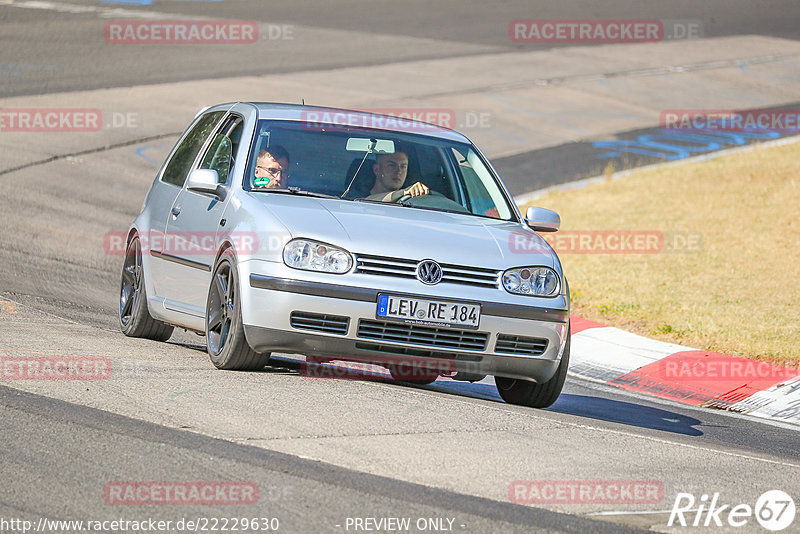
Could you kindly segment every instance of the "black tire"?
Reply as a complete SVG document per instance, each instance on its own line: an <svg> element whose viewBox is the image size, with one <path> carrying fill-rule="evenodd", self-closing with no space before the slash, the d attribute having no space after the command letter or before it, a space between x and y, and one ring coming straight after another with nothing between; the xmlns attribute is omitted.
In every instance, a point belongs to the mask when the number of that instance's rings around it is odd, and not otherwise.
<svg viewBox="0 0 800 534"><path fill-rule="evenodd" d="M165 341L169 339L173 331L173 327L155 319L149 314L142 261L142 255L140 243L138 236L134 236L126 248L125 256L121 278L119 312L118 317L121 330L125 336L150 339L157 341Z"/></svg>
<svg viewBox="0 0 800 534"><path fill-rule="evenodd" d="M225 249L214 267L206 305L205 325L208 356L217 368L227 370L257 370L266 366L269 360L269 353L259 353L252 350L245 337L241 315L241 306L239 296L239 283L234 253L229 249Z"/></svg>
<svg viewBox="0 0 800 534"><path fill-rule="evenodd" d="M390 363L387 367L393 379L400 382L417 385L428 385L436 381L440 376L438 372L434 370L430 370L411 365L411 370L406 370L406 366L402 363L396 365Z"/></svg>
<svg viewBox="0 0 800 534"><path fill-rule="evenodd" d="M495 377L496 386L500 395L506 403L537 408L545 408L551 406L558 398L563 388L567 373L569 361L571 333L568 329L566 345L559 366L553 377L546 382L540 384L528 381L502 377Z"/></svg>

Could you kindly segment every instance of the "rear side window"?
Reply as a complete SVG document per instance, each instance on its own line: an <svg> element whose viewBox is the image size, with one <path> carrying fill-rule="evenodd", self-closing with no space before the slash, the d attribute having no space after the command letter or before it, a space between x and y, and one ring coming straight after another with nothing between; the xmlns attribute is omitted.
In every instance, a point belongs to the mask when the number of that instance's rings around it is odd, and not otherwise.
<svg viewBox="0 0 800 534"><path fill-rule="evenodd" d="M205 141L221 118L224 112L218 111L203 116L183 139L171 158L166 167L162 177L162 181L182 187L186 179L192 165L198 153L202 147Z"/></svg>

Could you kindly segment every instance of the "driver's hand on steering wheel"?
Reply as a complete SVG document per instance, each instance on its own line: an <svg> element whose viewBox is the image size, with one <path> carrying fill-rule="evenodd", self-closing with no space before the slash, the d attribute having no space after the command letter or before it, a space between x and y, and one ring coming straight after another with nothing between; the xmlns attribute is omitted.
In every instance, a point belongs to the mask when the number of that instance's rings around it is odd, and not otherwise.
<svg viewBox="0 0 800 534"><path fill-rule="evenodd" d="M420 182L417 182L410 187L402 191L403 195L401 196L407 196L414 197L418 196L427 195L430 191L428 187Z"/></svg>

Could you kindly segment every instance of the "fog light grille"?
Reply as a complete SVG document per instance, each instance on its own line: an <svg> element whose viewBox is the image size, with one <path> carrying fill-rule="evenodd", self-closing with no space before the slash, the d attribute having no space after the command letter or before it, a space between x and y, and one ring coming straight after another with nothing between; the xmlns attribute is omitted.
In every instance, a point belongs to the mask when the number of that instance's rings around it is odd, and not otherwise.
<svg viewBox="0 0 800 534"><path fill-rule="evenodd" d="M542 355L546 350L548 343L548 339L526 337L524 336L499 334L495 348L495 352L500 353L535 356Z"/></svg>
<svg viewBox="0 0 800 534"><path fill-rule="evenodd" d="M297 329L315 331L328 334L346 335L349 324L349 318L344 316L340 316L325 314L319 314L295 311L290 314L290 325Z"/></svg>

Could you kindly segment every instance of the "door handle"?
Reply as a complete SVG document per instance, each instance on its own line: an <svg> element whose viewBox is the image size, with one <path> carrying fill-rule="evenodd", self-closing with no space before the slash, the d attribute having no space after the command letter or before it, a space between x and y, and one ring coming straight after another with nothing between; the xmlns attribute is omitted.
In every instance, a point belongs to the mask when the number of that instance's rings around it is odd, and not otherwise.
<svg viewBox="0 0 800 534"><path fill-rule="evenodd" d="M171 211L172 215L176 217L180 214L181 210L181 205L174 205Z"/></svg>

